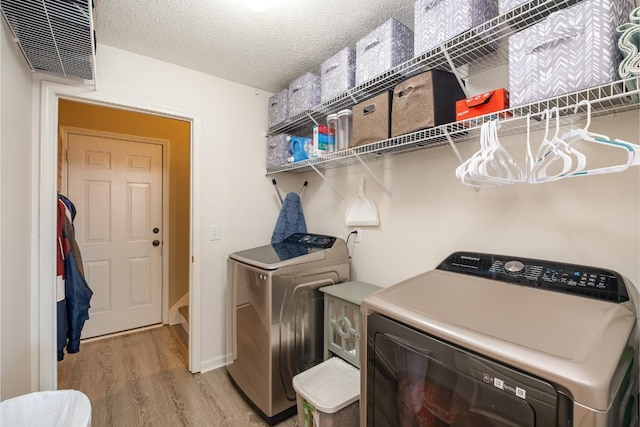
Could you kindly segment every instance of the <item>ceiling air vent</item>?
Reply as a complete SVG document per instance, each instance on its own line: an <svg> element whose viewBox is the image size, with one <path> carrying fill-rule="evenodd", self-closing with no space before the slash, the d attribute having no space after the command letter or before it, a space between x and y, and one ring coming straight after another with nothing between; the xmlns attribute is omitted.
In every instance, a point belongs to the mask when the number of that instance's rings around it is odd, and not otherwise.
<svg viewBox="0 0 640 427"><path fill-rule="evenodd" d="M94 48L91 0L0 0L2 13L32 70L75 79L94 80Z"/></svg>

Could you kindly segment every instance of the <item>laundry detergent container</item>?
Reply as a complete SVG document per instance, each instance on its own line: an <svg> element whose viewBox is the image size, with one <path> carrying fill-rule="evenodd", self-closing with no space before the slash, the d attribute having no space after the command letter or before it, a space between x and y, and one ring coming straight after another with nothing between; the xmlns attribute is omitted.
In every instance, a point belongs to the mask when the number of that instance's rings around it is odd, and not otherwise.
<svg viewBox="0 0 640 427"><path fill-rule="evenodd" d="M91 405L87 396L78 390L59 390L57 391L47 391L30 393L0 402L0 426L33 427L87 427L91 425Z"/></svg>
<svg viewBox="0 0 640 427"><path fill-rule="evenodd" d="M359 426L359 418L360 371L340 358L333 357L293 377L293 386L297 394L298 427L326 427Z"/></svg>

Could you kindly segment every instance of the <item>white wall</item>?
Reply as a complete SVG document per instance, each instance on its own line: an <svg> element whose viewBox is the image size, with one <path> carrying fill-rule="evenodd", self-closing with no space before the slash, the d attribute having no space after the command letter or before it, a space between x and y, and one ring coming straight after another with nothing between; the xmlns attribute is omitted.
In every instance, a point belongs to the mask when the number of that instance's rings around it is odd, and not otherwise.
<svg viewBox="0 0 640 427"><path fill-rule="evenodd" d="M350 198L357 194L359 179L364 176L367 180L366 191L376 201L380 216L380 227L363 227L362 244L350 244L353 278L382 286L387 286L433 268L450 253L458 249L544 259L597 266L612 269L626 276L640 289L640 172L636 166L623 173L575 178L542 184L520 184L477 191L460 183L453 172L460 163L449 146L444 146L423 151L403 154L369 163L370 167L392 192L391 198L378 186L361 165L328 170L326 175L348 198L344 201L314 173L305 174L310 183L304 202L305 215L310 231L345 236L350 232L344 222L344 210ZM636 111L593 119L592 131L640 145L640 114ZM508 85L508 66L502 66L473 77L466 82L470 95ZM619 151L598 148L592 144L579 146L588 156L587 165L591 167L611 165L622 161ZM524 165L526 135L515 135L499 139L519 162ZM471 156L479 147L477 140L457 144L464 158ZM535 152L543 134L535 131L530 138Z"/></svg>
<svg viewBox="0 0 640 427"><path fill-rule="evenodd" d="M360 176L367 178L366 193L376 201L380 216L380 227L363 227L362 243L350 245L353 278L382 286L387 286L433 268L450 253L458 249L578 263L613 269L629 277L636 286L640 285L640 200L639 168L635 167L622 173L574 178L542 184L520 184L477 191L460 183L454 174L458 161L450 147L444 146L424 151L402 154L368 164L393 193L389 198L368 175L361 165L328 170L326 175L348 198L344 201L314 173L305 174L310 183L303 202L308 228L315 232L346 236L349 230L344 223L344 211L349 199L357 193ZM639 113L632 112L595 120L590 130L639 144ZM590 165L604 165L620 159L611 152L584 146ZM525 136L501 137L504 145L523 163ZM467 158L479 148L477 141L458 144L463 156ZM537 132L532 135L532 141L539 141L543 135ZM611 155L611 161L604 162Z"/></svg>
<svg viewBox="0 0 640 427"><path fill-rule="evenodd" d="M269 239L279 208L271 198L271 183L264 175L267 117L267 100L271 94L194 71L103 45L97 45L97 91L108 97L132 100L201 117L202 149L194 161L202 171L200 194L202 224L201 270L201 351L202 371L221 366L226 362L227 299L226 280L226 256L233 251L262 244ZM209 224L220 224L222 237L221 241L208 241ZM34 78L34 90L39 86L41 75Z"/></svg>
<svg viewBox="0 0 640 427"><path fill-rule="evenodd" d="M368 164L393 193L389 198L368 175L361 165L329 170L326 175L348 198L342 202L335 192L314 173L307 174L310 183L304 206L307 221L311 231L346 236L349 230L344 224L344 210L349 199L356 194L360 177L367 178L366 192L377 202L381 223L379 227L363 228L362 243L351 246L353 278L382 286L387 286L433 268L450 253L457 250L467 250L569 262L609 268L626 275L640 289L640 171L636 166L623 173L575 178L542 184L523 184L477 191L460 183L453 174L459 162L450 147L445 146L423 151L403 154ZM636 111L594 119L590 130L640 145L640 114ZM508 64L475 76L466 82L470 95L501 87L508 87ZM592 144L579 146L588 156L587 165L591 167L611 165L622 161L617 150L600 149ZM501 138L501 143L524 165L525 134ZM477 140L457 144L464 158L471 156L479 147ZM531 137L534 153L542 136L542 132L534 132Z"/></svg>
<svg viewBox="0 0 640 427"><path fill-rule="evenodd" d="M226 315L227 311L226 256L236 250L263 244L270 236L272 224L277 213L277 206L270 202L270 181L264 176L267 112L267 100L271 94L210 76L104 46L98 45L98 90L182 109L202 115L202 130L203 146L200 160L202 172L202 252L201 357L204 369L223 364L226 356ZM221 241L208 241L209 224L221 224Z"/></svg>
<svg viewBox="0 0 640 427"><path fill-rule="evenodd" d="M32 133L31 74L24 59L6 26L2 24L1 37L1 61L0 150L0 202L1 206L0 219L1 250L0 267L0 292L1 318L0 322L1 400L31 391L31 356L32 352L30 338L30 264L31 178L31 142Z"/></svg>

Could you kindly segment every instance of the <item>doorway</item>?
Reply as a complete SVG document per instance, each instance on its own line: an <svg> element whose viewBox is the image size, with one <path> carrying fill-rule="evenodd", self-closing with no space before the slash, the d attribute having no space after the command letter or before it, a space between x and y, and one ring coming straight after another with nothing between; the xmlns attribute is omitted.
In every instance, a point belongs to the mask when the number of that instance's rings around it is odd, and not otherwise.
<svg viewBox="0 0 640 427"><path fill-rule="evenodd" d="M62 146L62 175L60 192L74 203L76 215L74 223L75 235L81 253L86 278L93 292L89 314L90 318L83 326L82 339L91 338L161 323L169 302L163 291L169 283L163 271L181 269L186 273L180 282L188 283L188 258L176 260L183 265L168 265L167 260L171 241L168 230L168 192L166 188L166 153L169 141L61 126ZM60 123L68 114L68 106L61 105L59 111ZM177 323L170 316L169 323Z"/></svg>
<svg viewBox="0 0 640 427"><path fill-rule="evenodd" d="M53 141L61 142L58 126L59 122L59 102L68 101L81 104L83 110L92 107L100 107L154 119L171 119L185 123L188 129L188 147L184 156L190 166L186 171L186 188L176 192L178 203L171 203L171 209L187 214L188 230L185 247L180 248L188 262L186 286L188 293L190 325L189 346L189 371L200 372L200 308L198 304L200 297L200 277L199 268L200 240L199 233L201 228L199 211L200 167L192 160L198 158L201 147L201 127L199 115L175 110L165 106L127 99L95 91L88 92L82 88L43 82L41 90L42 107L41 124L41 135L36 150L40 152L40 174L34 183L39 199L39 211L35 225L40 231L33 239L39 266L35 301L38 305L32 329L41 342L34 367L39 373L37 388L43 389L56 389L57 373L55 350L55 294L52 290L51 278L55 276L55 244L46 237L55 235L56 177L60 180L60 168L56 166L56 158L59 162L63 152ZM123 132L129 134L137 134L130 129ZM169 149L169 157L174 159L173 154ZM132 126L139 122L138 117L133 122ZM66 123L73 127L78 123ZM73 115L77 120L81 115ZM86 129L92 126L83 125Z"/></svg>

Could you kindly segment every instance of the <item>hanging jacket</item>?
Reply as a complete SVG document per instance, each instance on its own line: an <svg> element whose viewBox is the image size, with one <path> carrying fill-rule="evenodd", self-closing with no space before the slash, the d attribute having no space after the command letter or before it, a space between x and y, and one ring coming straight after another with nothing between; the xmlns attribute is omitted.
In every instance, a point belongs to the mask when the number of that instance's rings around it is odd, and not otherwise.
<svg viewBox="0 0 640 427"><path fill-rule="evenodd" d="M69 251L65 260L65 288L67 312L67 318L68 322L66 335L68 342L66 347L67 353L77 353L79 350L81 333L85 321L89 319L90 300L93 293L84 278L79 269L73 253Z"/></svg>
<svg viewBox="0 0 640 427"><path fill-rule="evenodd" d="M64 233L71 247L71 250L76 261L76 264L82 276L84 277L84 272L82 258L79 247L77 244L75 237L75 228L73 224L76 215L76 211L75 207L71 201L63 195L59 194L58 197L60 201L62 201L67 210L65 211L69 221L65 221L64 228Z"/></svg>
<svg viewBox="0 0 640 427"><path fill-rule="evenodd" d="M67 342L67 327L68 325L65 292L65 259L64 255L69 249L69 244L64 234L64 229L66 218L65 206L60 199L57 203L57 263L56 267L57 271L56 283L57 303L57 361L63 360L65 347Z"/></svg>
<svg viewBox="0 0 640 427"><path fill-rule="evenodd" d="M64 283L63 291L64 299L58 302L57 310L58 354L58 361L63 359L65 346L68 353L75 353L79 351L81 333L85 322L89 317L90 300L93 293L85 280L81 264L81 259L74 232L72 220L75 215L75 208L71 202L63 196L59 194L58 206L58 280L62 279Z"/></svg>

